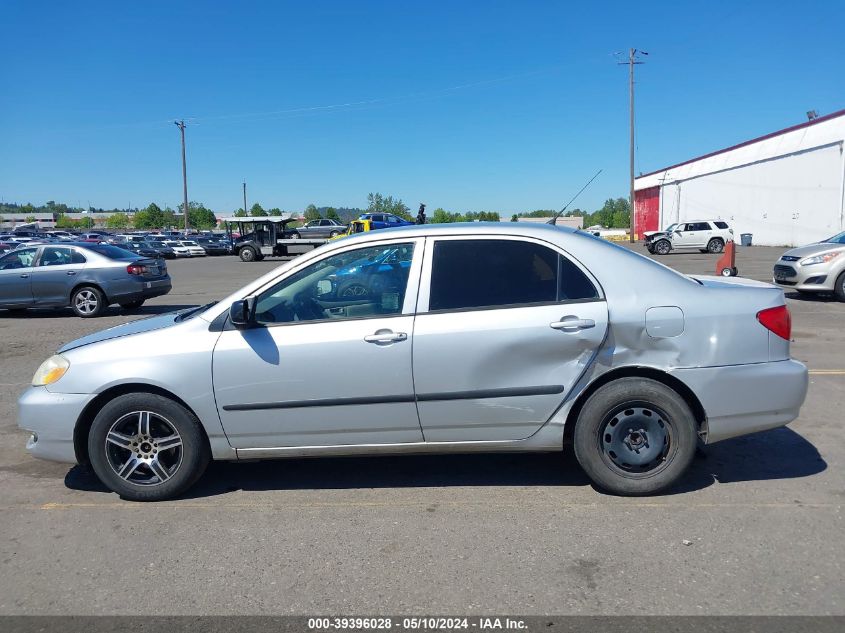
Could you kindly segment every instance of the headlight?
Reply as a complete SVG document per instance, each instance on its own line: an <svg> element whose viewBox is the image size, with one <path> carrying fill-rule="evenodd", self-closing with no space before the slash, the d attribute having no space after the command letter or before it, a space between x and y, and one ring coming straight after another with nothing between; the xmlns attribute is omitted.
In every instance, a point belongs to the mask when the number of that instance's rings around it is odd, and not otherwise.
<svg viewBox="0 0 845 633"><path fill-rule="evenodd" d="M836 251L834 252L830 252L814 256L804 259L800 261L800 265L803 266L826 263L834 259L840 255L843 251Z"/></svg>
<svg viewBox="0 0 845 633"><path fill-rule="evenodd" d="M32 383L33 386L43 386L55 383L62 378L69 368L69 363L62 355L54 355L42 363L33 376Z"/></svg>

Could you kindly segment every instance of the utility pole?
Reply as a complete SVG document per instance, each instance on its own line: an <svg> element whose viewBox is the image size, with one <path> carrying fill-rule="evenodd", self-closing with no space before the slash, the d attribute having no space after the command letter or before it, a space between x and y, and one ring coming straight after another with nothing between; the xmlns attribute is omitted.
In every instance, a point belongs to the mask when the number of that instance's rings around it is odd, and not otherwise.
<svg viewBox="0 0 845 633"><path fill-rule="evenodd" d="M635 240L635 213L634 204L635 192L634 188L635 172L635 135L634 112L634 66L645 62L637 60L637 55L649 55L644 51L639 51L634 48L629 48L628 61L619 62L620 65L625 64L629 65L629 97L630 131L630 190L629 194L630 216L630 241L632 244Z"/></svg>
<svg viewBox="0 0 845 633"><path fill-rule="evenodd" d="M243 182L243 201L244 206L243 207L245 215L248 215L247 205L246 186L246 182Z"/></svg>
<svg viewBox="0 0 845 633"><path fill-rule="evenodd" d="M188 200L187 186L186 165L185 134L185 128L186 126L184 120L174 121L174 124L180 129L181 135L182 160L183 182L183 200L184 224L186 235L189 227Z"/></svg>

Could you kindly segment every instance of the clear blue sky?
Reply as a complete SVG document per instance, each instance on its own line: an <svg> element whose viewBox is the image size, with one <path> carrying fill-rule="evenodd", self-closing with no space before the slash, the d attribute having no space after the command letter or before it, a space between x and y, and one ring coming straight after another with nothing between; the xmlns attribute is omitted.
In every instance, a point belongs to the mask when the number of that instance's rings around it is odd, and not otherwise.
<svg viewBox="0 0 845 633"><path fill-rule="evenodd" d="M648 51L647 64L638 67L638 171L645 172L802 121L810 108L825 114L845 107L845 2L553 2L412 1L262 2L39 2L35 0L2 0L0 7L0 195L5 201L42 203L51 199L81 206L114 207L178 204L181 199L180 148L174 118L188 118L189 195L219 212L241 207L241 181L247 180L250 201L297 211L308 205L364 206L370 190L400 197L414 209L419 202L456 211L560 208L599 167L605 171L575 205L594 211L608 197L627 196L627 74L612 54L632 46Z"/></svg>

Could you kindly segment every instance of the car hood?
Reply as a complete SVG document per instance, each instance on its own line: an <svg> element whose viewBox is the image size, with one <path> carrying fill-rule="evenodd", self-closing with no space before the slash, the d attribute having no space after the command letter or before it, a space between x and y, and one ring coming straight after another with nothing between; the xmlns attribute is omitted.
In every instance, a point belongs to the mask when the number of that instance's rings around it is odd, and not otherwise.
<svg viewBox="0 0 845 633"><path fill-rule="evenodd" d="M644 237L651 237L659 235L664 235L667 233L664 231L645 231L642 233Z"/></svg>
<svg viewBox="0 0 845 633"><path fill-rule="evenodd" d="M77 339L67 343L59 349L57 353L62 353L72 349L107 340L151 331L169 327L177 323L176 319L180 312L172 312L164 314L141 319L100 331Z"/></svg>
<svg viewBox="0 0 845 633"><path fill-rule="evenodd" d="M841 250L845 249L845 245L829 242L822 242L804 246L787 251L781 256L788 256L801 258L817 254L834 250Z"/></svg>

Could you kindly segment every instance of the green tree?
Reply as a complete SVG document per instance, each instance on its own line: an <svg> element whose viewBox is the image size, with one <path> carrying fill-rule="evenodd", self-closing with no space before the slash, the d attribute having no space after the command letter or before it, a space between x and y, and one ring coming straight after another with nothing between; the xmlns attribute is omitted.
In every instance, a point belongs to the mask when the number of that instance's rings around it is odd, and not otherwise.
<svg viewBox="0 0 845 633"><path fill-rule="evenodd" d="M340 221L340 217L337 212L337 210L333 207L328 207L325 212L325 217L329 219L335 220L339 222Z"/></svg>
<svg viewBox="0 0 845 633"><path fill-rule="evenodd" d="M395 199L391 196L386 197L379 193L368 193L368 204L367 213L390 213L411 221L413 220L408 206L400 199Z"/></svg>
<svg viewBox="0 0 845 633"><path fill-rule="evenodd" d="M28 223L33 223L37 221L37 220L36 216L32 215L28 215L27 217L26 215L25 222Z"/></svg>
<svg viewBox="0 0 845 633"><path fill-rule="evenodd" d="M268 214L271 216L280 216L282 215L282 211L278 208L273 208L269 209Z"/></svg>
<svg viewBox="0 0 845 633"><path fill-rule="evenodd" d="M517 214L513 214L510 221L513 222L517 222L519 221L519 217Z"/></svg>
<svg viewBox="0 0 845 633"><path fill-rule="evenodd" d="M130 224L130 219L126 213L115 213L107 217L105 221L105 225L107 228L118 229L126 229Z"/></svg>
<svg viewBox="0 0 845 633"><path fill-rule="evenodd" d="M267 216L267 213L258 202L252 205L250 212L250 216L257 217Z"/></svg>
<svg viewBox="0 0 845 633"><path fill-rule="evenodd" d="M234 216L237 217L246 217L249 215L248 214L243 208L239 208L234 212Z"/></svg>
<svg viewBox="0 0 845 633"><path fill-rule="evenodd" d="M59 214L56 220L55 227L59 229L63 229L76 228L78 225L78 223L64 214Z"/></svg>
<svg viewBox="0 0 845 633"><path fill-rule="evenodd" d="M162 228L169 228L175 226L175 213L173 209L168 206L162 211Z"/></svg>
<svg viewBox="0 0 845 633"><path fill-rule="evenodd" d="M306 208L304 212L304 218L306 222L322 218L317 208L314 204L309 204Z"/></svg>

